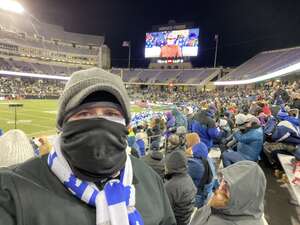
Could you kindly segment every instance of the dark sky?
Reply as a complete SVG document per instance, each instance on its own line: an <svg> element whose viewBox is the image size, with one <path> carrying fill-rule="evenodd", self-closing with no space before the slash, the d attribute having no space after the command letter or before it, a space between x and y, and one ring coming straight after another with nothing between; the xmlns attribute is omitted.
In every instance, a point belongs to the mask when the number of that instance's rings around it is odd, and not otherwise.
<svg viewBox="0 0 300 225"><path fill-rule="evenodd" d="M133 67L146 67L148 63L144 58L144 40L145 32L151 31L152 25L165 24L171 19L179 23L184 22L194 22L200 29L201 35L199 56L192 60L194 66L201 67L209 67L213 66L214 48L214 34L220 34L220 43L218 65L227 66L235 66L239 65L261 51L295 46L300 45L300 0L188 0L150 1L134 0L40 0L20 0L26 8L30 12L42 21L64 26L68 31L100 35L105 35L107 44L111 49L113 67L127 66L127 48L121 48L122 41L127 40L132 41Z"/></svg>

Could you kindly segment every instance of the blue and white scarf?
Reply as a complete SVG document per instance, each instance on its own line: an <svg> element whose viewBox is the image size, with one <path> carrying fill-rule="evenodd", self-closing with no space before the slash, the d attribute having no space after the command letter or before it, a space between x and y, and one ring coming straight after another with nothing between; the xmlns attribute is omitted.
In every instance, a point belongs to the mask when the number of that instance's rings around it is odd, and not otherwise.
<svg viewBox="0 0 300 225"><path fill-rule="evenodd" d="M107 182L104 187L104 190L100 191L95 184L78 179L72 172L70 167L61 152L59 142L59 137L55 140L53 149L48 157L48 164L51 170L71 193L88 205L96 207L96 225L145 225L140 214L135 207L135 188L132 184L133 176L132 165L130 157L127 154L127 158L124 169L120 171L120 180L114 179Z"/></svg>

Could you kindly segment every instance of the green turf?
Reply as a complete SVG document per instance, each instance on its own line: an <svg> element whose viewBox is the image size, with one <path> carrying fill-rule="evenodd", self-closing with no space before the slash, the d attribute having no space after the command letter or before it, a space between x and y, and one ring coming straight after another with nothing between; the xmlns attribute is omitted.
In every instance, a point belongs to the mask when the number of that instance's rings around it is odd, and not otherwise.
<svg viewBox="0 0 300 225"><path fill-rule="evenodd" d="M8 107L10 103L19 103L23 104L23 108L17 108L17 128L22 130L29 136L51 135L56 133L55 122L56 122L57 104L57 100L23 100L21 101L0 101L0 128L5 132L9 130L14 128L14 109ZM143 110L143 109L135 105L131 107L132 112L139 112Z"/></svg>
<svg viewBox="0 0 300 225"><path fill-rule="evenodd" d="M23 130L27 135L31 136L35 136L55 134L56 131L55 126L55 122L57 107L57 100L23 100L21 101L0 101L0 127L5 131L9 130L14 128L15 124L14 123L14 119L15 115L14 110L15 109L9 108L9 103L19 103L23 104L23 108L17 108L17 128Z"/></svg>

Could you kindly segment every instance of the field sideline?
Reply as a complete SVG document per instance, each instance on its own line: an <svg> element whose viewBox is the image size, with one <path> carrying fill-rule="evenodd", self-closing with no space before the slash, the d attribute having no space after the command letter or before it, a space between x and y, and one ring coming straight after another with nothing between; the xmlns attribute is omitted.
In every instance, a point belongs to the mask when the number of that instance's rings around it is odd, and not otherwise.
<svg viewBox="0 0 300 225"><path fill-rule="evenodd" d="M58 100L19 100L17 101L0 101L0 128L5 132L10 129L14 129L14 109L8 107L10 103L19 103L23 104L23 108L17 108L17 128L23 130L29 137L47 135L52 135L56 133L56 127L55 127L58 104ZM137 106L132 106L132 112L139 112L143 110Z"/></svg>

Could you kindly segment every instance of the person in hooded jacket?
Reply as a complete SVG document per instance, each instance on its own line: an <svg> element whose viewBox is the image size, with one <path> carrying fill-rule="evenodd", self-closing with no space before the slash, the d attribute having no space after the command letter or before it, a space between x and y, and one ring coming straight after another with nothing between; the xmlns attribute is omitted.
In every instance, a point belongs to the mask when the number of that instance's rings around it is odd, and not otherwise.
<svg viewBox="0 0 300 225"><path fill-rule="evenodd" d="M149 139L150 150L159 150L160 146L161 138L162 131L160 127L160 119L158 118L153 118L150 125L150 128L147 129L147 135Z"/></svg>
<svg viewBox="0 0 300 225"><path fill-rule="evenodd" d="M176 121L174 115L173 116L172 112L168 111L170 112L166 112L166 130L165 134L167 139L171 134L175 133L176 129L176 125L175 127Z"/></svg>
<svg viewBox="0 0 300 225"><path fill-rule="evenodd" d="M204 143L198 143L192 147L191 155L187 154L188 158L188 170L189 174L192 178L195 185L197 189L197 192L195 202L195 207L199 208L206 204L212 193L214 188L218 185L216 172L213 160L208 156L208 149ZM190 153L187 150L186 153Z"/></svg>
<svg viewBox="0 0 300 225"><path fill-rule="evenodd" d="M251 115L238 114L236 117L236 123L239 129L233 134L234 138L237 143L237 151L233 151L229 149L222 153L222 159L224 167L228 166L239 161L246 160L256 161L259 160L260 156L263 146L263 131L261 127L257 123L259 122L257 118Z"/></svg>
<svg viewBox="0 0 300 225"><path fill-rule="evenodd" d="M120 77L98 68L90 69L76 72L70 77L60 98L57 119L57 127L61 132L53 142L53 148L50 154L25 162L13 168L0 168L0 225L7 225L96 225L111 224L109 225L132 224L157 225L175 225L176 221L161 179L157 174L142 161L127 154L128 147L127 142L128 126L130 122L130 101L123 83Z"/></svg>
<svg viewBox="0 0 300 225"><path fill-rule="evenodd" d="M162 152L155 150L157 151L150 151L147 155L142 158L144 162L148 165L163 179L164 179L165 173L165 165L163 153L160 153Z"/></svg>
<svg viewBox="0 0 300 225"><path fill-rule="evenodd" d="M183 151L173 151L166 159L166 180L165 186L169 199L172 208L176 219L177 225L185 225L189 224L191 216L193 212L195 202L196 188L191 178L188 174L187 161Z"/></svg>
<svg viewBox="0 0 300 225"><path fill-rule="evenodd" d="M180 138L177 134L172 134L167 140L167 144L165 154L166 152L166 157L169 154L174 151L180 151L184 152L186 147L182 146Z"/></svg>
<svg viewBox="0 0 300 225"><path fill-rule="evenodd" d="M209 201L207 205L197 210L191 221L190 225L264 225L264 199L266 187L266 179L264 173L257 163L249 161L241 161L226 168L221 171L222 176L222 180L219 187Z"/></svg>
<svg viewBox="0 0 300 225"><path fill-rule="evenodd" d="M196 132L199 136L200 137L202 142L210 149L213 145L213 139L216 139L221 133L219 129L218 129L214 120L213 119L213 115L211 111L200 111L199 113L195 114L194 119L192 125L192 132Z"/></svg>

